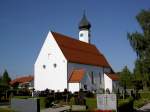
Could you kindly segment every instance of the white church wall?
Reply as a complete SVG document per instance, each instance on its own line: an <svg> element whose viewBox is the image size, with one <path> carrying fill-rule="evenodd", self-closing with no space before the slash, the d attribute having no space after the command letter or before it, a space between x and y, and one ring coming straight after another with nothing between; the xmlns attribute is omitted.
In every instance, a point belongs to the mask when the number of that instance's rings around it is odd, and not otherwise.
<svg viewBox="0 0 150 112"><path fill-rule="evenodd" d="M88 89L92 90L96 88L96 89L103 88L104 87L103 80L104 80L103 77L103 69L99 67L95 66L82 64L72 63L68 63L68 77L70 77L70 75L72 71L72 70L77 69L85 69L86 73L88 76L88 80L86 82L82 82L81 88L82 87L84 83L85 84L88 86ZM93 72L94 78L94 83L95 84L91 85L91 80L90 76L91 72ZM101 79L101 81L99 80ZM101 75L101 78L100 77Z"/></svg>
<svg viewBox="0 0 150 112"><path fill-rule="evenodd" d="M62 52L56 42L51 32L49 32L45 41L42 47L38 57L35 63L34 68L34 88L37 90L43 90L47 88L50 89L57 91L58 90L63 91L67 86L67 61L64 56Z"/></svg>
<svg viewBox="0 0 150 112"><path fill-rule="evenodd" d="M112 92L112 79L110 79L104 72L104 81L105 91L107 88L111 91L109 92Z"/></svg>

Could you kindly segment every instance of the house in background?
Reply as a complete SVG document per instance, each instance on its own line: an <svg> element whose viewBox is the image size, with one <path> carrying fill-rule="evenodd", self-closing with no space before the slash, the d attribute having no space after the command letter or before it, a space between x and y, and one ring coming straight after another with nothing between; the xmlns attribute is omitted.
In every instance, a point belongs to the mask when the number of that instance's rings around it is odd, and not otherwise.
<svg viewBox="0 0 150 112"><path fill-rule="evenodd" d="M99 89L105 89L105 82L104 73L114 73L111 67L108 62L104 56L96 47L96 46L91 43L91 39L90 32L91 25L84 14L79 24L79 40L73 38L62 34L50 31L47 36L38 56L34 66L34 86L35 90L40 90L51 89L57 91L57 90L62 91L66 88L70 91L75 92L75 91L79 91L79 89L81 89L89 91L96 91Z"/></svg>
<svg viewBox="0 0 150 112"><path fill-rule="evenodd" d="M13 87L21 88L22 90L22 88L33 89L34 85L33 86L34 82L34 77L30 75L29 76L25 76L19 77L15 79L10 82L10 85Z"/></svg>

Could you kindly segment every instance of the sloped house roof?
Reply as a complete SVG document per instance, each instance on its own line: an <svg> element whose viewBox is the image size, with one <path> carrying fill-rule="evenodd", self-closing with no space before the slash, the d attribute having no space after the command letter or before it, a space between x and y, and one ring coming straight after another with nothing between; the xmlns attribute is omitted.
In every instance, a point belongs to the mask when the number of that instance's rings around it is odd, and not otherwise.
<svg viewBox="0 0 150 112"><path fill-rule="evenodd" d="M110 67L110 66L103 54L97 49L94 45L86 43L70 37L68 36L63 35L55 32L52 32L52 34L58 44L58 45L63 53L67 60L68 61L74 63L84 64L97 66L106 67Z"/></svg>
<svg viewBox="0 0 150 112"><path fill-rule="evenodd" d="M83 69L77 69L72 71L70 76L71 76L69 79L69 83L76 83L80 82L83 78L85 73L85 70Z"/></svg>
<svg viewBox="0 0 150 112"><path fill-rule="evenodd" d="M119 76L116 74L112 73L110 74L106 74L108 77L114 81L118 81L119 80Z"/></svg>
<svg viewBox="0 0 150 112"><path fill-rule="evenodd" d="M23 77L19 77L11 81L10 84L13 85L19 83L17 84L21 83L30 82L34 80L34 77L32 76L21 76Z"/></svg>

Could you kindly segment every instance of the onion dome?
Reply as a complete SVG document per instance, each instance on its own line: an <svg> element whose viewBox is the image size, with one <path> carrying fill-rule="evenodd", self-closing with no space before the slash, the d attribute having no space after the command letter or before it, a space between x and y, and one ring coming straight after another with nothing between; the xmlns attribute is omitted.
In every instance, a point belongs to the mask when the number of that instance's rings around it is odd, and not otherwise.
<svg viewBox="0 0 150 112"><path fill-rule="evenodd" d="M84 13L82 18L79 24L79 28L80 30L84 29L88 29L88 31L91 27L91 24L90 23L87 19L85 13Z"/></svg>

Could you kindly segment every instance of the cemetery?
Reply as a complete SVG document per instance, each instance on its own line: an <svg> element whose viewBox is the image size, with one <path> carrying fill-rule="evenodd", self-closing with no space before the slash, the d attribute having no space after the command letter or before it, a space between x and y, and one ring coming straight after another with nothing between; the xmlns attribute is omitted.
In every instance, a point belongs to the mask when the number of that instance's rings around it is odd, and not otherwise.
<svg viewBox="0 0 150 112"><path fill-rule="evenodd" d="M101 89L95 92L87 91L80 89L80 91L72 92L71 92L66 89L65 89L61 92L48 89L46 89L43 91L36 91L34 88L26 86L20 88L19 84L15 85L16 86L5 83L5 84L0 83L0 111L5 112L18 112L16 111L23 112L27 112L25 111L32 112L37 112L41 111L42 112L46 112L46 110L51 111L55 110L62 111L74 111L78 112L82 111L87 112L85 111L92 112L115 112L116 110L120 112L132 112L136 109L146 104L150 101L150 92L142 89L139 85L138 81L132 89L130 89L124 88L120 90L119 89L115 91L111 92L110 91L109 89L103 90L105 89ZM4 104L5 106L6 104L5 108L2 108Z"/></svg>
<svg viewBox="0 0 150 112"><path fill-rule="evenodd" d="M10 112L13 110L14 112L19 110L21 112L26 112L27 109L28 111L29 112L45 112L43 111L47 109L51 109L55 110L60 109L66 111L74 111L78 112L83 111L88 111L94 112L92 111L99 112L116 112L116 110L122 112L133 112L134 108L135 102L138 102L138 100L142 99L148 95L150 96L150 93L144 94L146 93L141 93L139 97L139 98L134 97L136 96L135 93L130 92L132 93L123 92L126 94L118 93L114 94L106 92L106 94L102 93L93 93L89 91L83 91L82 89L78 92L76 92L72 93L66 90L65 88L63 92L57 92L50 90L46 89L45 91L35 91L30 92L26 90L18 90L17 92L14 90L11 91L11 94L6 97L9 97L5 99L8 101L9 99L9 109L11 110ZM20 105L22 104L23 106Z"/></svg>

